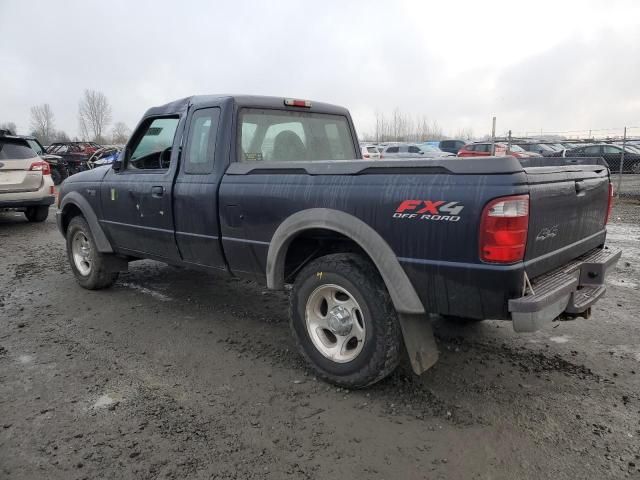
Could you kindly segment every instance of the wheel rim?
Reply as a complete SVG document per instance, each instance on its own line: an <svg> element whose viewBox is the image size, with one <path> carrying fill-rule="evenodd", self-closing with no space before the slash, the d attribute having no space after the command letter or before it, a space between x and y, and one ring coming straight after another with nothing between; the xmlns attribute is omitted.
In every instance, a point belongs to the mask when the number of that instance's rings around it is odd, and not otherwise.
<svg viewBox="0 0 640 480"><path fill-rule="evenodd" d="M355 359L361 352L365 342L366 328L362 310L352 294L342 287L334 284L327 284L316 288L308 298L305 311L305 320L308 333L316 349L325 357L337 363L346 363Z"/></svg>
<svg viewBox="0 0 640 480"><path fill-rule="evenodd" d="M72 253L74 264L81 275L86 276L90 274L92 265L91 252L91 245L87 236L84 232L80 231L74 234L72 241Z"/></svg>

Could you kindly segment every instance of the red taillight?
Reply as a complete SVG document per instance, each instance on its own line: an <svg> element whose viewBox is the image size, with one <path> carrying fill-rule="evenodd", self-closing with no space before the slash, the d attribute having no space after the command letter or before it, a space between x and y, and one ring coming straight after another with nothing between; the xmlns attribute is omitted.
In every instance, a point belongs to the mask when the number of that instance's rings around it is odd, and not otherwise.
<svg viewBox="0 0 640 480"><path fill-rule="evenodd" d="M482 261L492 263L513 263L523 260L525 252L527 239L529 214L529 195L519 195L495 199L488 203L483 210L480 228L480 257Z"/></svg>
<svg viewBox="0 0 640 480"><path fill-rule="evenodd" d="M608 201L607 210L605 218L604 224L607 225L609 220L613 205L614 192L614 188L612 183L609 183L608 196Z"/></svg>
<svg viewBox="0 0 640 480"><path fill-rule="evenodd" d="M363 158L370 158L370 155L368 153L364 153L366 154L363 154Z"/></svg>
<svg viewBox="0 0 640 480"><path fill-rule="evenodd" d="M32 171L41 171L43 175L51 175L51 171L50 166L46 161L36 161L31 164L29 170Z"/></svg>

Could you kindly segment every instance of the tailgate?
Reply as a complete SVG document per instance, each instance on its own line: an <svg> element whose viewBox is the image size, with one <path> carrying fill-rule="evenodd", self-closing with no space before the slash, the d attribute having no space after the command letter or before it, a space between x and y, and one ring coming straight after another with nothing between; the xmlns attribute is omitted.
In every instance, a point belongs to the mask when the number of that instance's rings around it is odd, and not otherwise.
<svg viewBox="0 0 640 480"><path fill-rule="evenodd" d="M31 159L6 159L0 160L0 193L13 193L37 191L41 187L43 179L41 171L29 171L29 167L33 161L38 161L38 158Z"/></svg>
<svg viewBox="0 0 640 480"><path fill-rule="evenodd" d="M525 167L530 190L530 211L528 237L525 258L528 273L531 278L558 267L596 247L604 243L605 235L605 219L608 207L609 195L609 174L607 168L602 165L563 165L547 167Z"/></svg>

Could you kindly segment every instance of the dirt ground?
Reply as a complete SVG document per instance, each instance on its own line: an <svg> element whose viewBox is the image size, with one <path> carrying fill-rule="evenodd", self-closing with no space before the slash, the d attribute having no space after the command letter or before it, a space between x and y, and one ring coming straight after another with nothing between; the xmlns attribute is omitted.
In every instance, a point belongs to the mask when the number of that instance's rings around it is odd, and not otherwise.
<svg viewBox="0 0 640 480"><path fill-rule="evenodd" d="M438 364L420 378L401 372L365 391L341 390L314 379L297 354L287 327L287 295L269 293L254 283L178 269L150 261L134 263L111 290L91 292L78 287L67 265L63 241L52 218L40 225L29 225L19 213L0 213L0 479L155 478L190 479L515 479L640 478L640 203L618 203L610 227L609 244L624 248L624 256L609 280L610 289L589 320L557 322L534 334L515 334L508 322L488 321L472 325L453 325L433 317L442 354Z"/></svg>

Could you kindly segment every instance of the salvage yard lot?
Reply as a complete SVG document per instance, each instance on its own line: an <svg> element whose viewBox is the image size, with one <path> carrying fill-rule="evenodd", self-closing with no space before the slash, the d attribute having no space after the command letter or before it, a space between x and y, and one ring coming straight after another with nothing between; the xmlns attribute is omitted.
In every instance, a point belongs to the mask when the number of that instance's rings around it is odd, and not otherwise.
<svg viewBox="0 0 640 480"><path fill-rule="evenodd" d="M22 214L0 213L0 478L203 478L418 478L640 478L640 205L630 200L616 204L610 225L609 244L623 249L623 257L610 277L607 297L595 305L592 319L556 323L534 334L517 335L507 322L490 321L468 325L452 325L434 317L442 357L435 367L419 378L402 371L366 391L345 391L314 379L298 355L288 329L288 303L285 293L269 293L255 283L188 271L149 261L135 262L110 291L85 291L78 286L67 264L64 244L52 218L42 225L27 224Z"/></svg>

